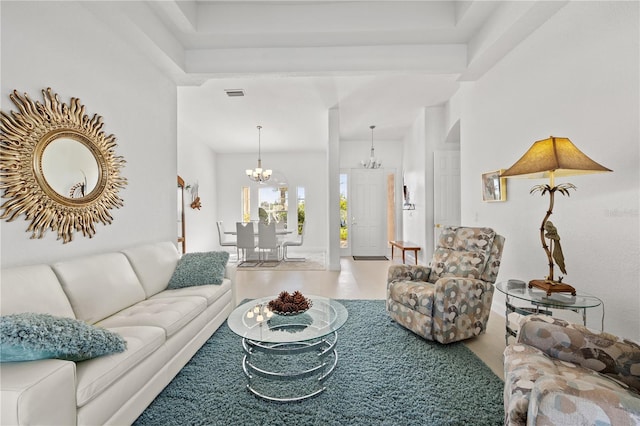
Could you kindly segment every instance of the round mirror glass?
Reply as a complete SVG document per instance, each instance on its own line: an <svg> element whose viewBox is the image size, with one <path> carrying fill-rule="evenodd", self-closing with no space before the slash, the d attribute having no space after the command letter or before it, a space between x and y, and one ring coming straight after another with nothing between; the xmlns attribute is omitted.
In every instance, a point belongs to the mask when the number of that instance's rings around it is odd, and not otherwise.
<svg viewBox="0 0 640 426"><path fill-rule="evenodd" d="M76 199L85 197L97 186L99 175L99 167L95 157L89 148L79 141L63 137L55 140L48 144L42 153L41 164L42 173L48 185L58 194L63 197Z"/></svg>

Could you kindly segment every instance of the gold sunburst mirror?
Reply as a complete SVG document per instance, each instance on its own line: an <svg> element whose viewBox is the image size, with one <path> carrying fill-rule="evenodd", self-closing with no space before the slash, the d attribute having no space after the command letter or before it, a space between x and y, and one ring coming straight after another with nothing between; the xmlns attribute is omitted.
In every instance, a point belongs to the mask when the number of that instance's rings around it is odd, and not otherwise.
<svg viewBox="0 0 640 426"><path fill-rule="evenodd" d="M0 112L0 189L4 189L1 219L12 221L24 213L26 220L31 221L26 231L32 233L31 238L42 238L49 228L65 243L72 241L74 232L82 232L83 236L92 237L96 231L95 225L100 222L106 225L112 222L111 209L123 207L123 201L117 194L128 182L119 173L125 162L123 158L115 155L116 139L114 135L107 135L102 131L103 119L95 113L91 118L85 114L85 108L77 98L71 98L69 104L60 101L58 95L48 88L42 91L44 103L32 101L26 93L22 96L15 90L9 97L19 111Z"/></svg>

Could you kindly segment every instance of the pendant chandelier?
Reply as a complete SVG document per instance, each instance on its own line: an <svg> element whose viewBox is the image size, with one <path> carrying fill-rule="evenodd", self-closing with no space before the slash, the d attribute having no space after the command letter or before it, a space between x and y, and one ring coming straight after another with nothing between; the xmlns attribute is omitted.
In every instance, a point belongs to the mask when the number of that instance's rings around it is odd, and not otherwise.
<svg viewBox="0 0 640 426"><path fill-rule="evenodd" d="M261 158L261 141L260 139L262 126L258 125L257 127L258 131L259 140L258 161L257 166L254 170L248 169L246 171L247 176L252 180L259 183L265 182L269 180L272 174L272 170L269 169L265 170L262 169Z"/></svg>
<svg viewBox="0 0 640 426"><path fill-rule="evenodd" d="M369 159L365 161L361 161L361 165L365 168L370 169L376 169L381 167L382 163L375 158L374 148L373 141L373 131L376 126L375 125L371 125L370 127L371 131L371 144L370 155Z"/></svg>

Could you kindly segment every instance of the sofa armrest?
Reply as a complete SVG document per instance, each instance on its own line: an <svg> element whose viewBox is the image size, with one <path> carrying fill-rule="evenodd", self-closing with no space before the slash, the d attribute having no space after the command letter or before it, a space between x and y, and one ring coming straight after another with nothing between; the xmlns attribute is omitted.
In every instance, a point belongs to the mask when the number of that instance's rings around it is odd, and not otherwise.
<svg viewBox="0 0 640 426"><path fill-rule="evenodd" d="M236 287L236 278L237 266L227 263L225 270L224 278L228 278L231 282L232 294L232 304L234 308L238 305Z"/></svg>
<svg viewBox="0 0 640 426"><path fill-rule="evenodd" d="M398 281L422 281L427 282L431 269L430 267L419 265L412 265L398 264L396 265L391 265L388 270L387 283Z"/></svg>
<svg viewBox="0 0 640 426"><path fill-rule="evenodd" d="M47 360L4 363L0 364L0 375L2 379L0 386L1 415L0 424L7 425L21 425L25 424L34 425L76 425L76 412L75 363L56 359Z"/></svg>
<svg viewBox="0 0 640 426"><path fill-rule="evenodd" d="M561 319L542 315L532 315L524 318L516 341L536 347L551 357L585 367L623 382L640 392L640 345L629 340L604 332L599 332L577 324L573 324Z"/></svg>

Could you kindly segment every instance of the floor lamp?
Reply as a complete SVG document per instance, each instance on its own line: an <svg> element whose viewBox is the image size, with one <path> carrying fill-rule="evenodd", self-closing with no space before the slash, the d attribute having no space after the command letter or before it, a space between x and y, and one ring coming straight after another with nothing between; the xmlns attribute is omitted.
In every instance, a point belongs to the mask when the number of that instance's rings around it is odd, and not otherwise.
<svg viewBox="0 0 640 426"><path fill-rule="evenodd" d="M549 207L540 227L540 239L549 263L549 272L546 278L529 281L529 288L536 287L545 290L548 295L555 292L568 292L575 296L576 291L570 284L562 283L563 275L554 280L554 265L557 265L562 273L567 274L558 231L549 219L553 211L555 192L569 196L569 191L577 189L572 183L566 183L555 185L554 178L592 173L613 171L592 160L578 149L568 138L551 137L543 140L536 141L522 157L508 169L500 174L501 177L549 178L549 185L535 185L530 192L532 194L539 191L543 195L548 192L550 198Z"/></svg>

